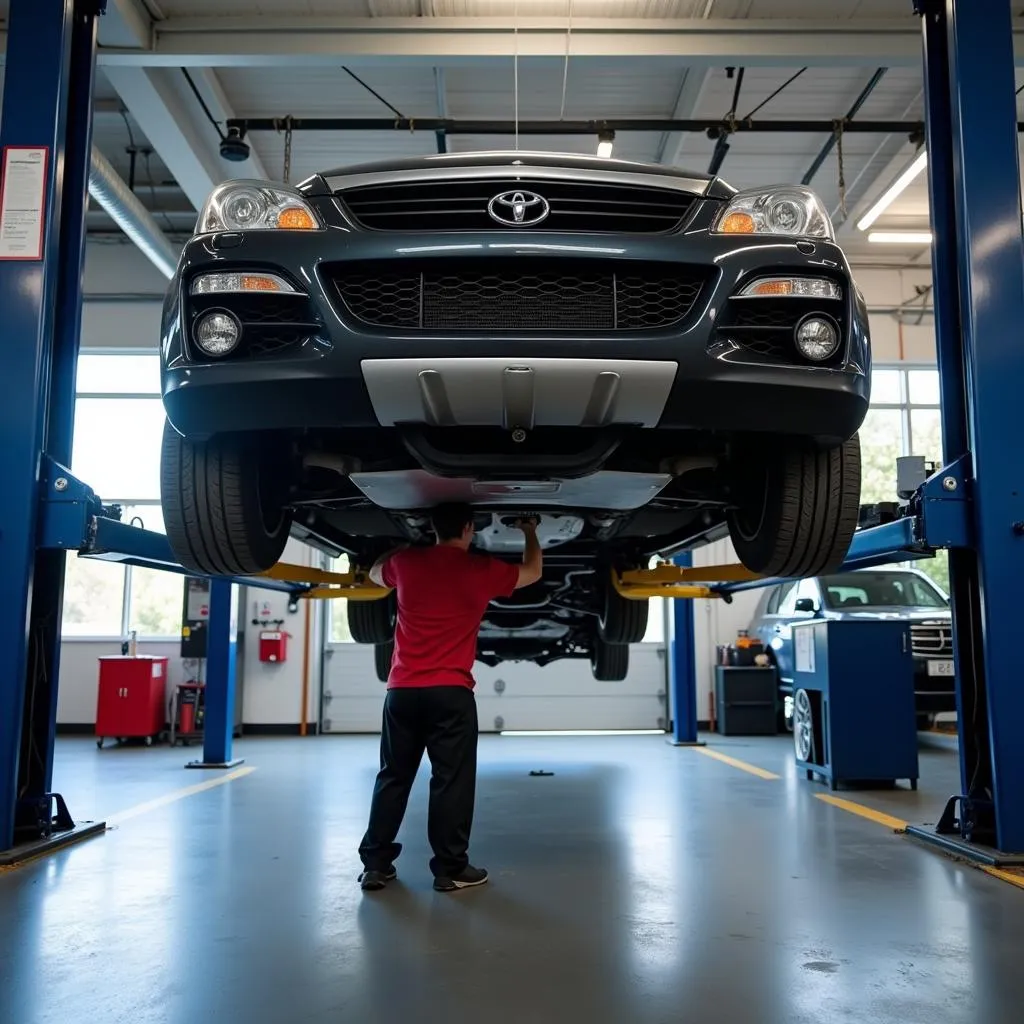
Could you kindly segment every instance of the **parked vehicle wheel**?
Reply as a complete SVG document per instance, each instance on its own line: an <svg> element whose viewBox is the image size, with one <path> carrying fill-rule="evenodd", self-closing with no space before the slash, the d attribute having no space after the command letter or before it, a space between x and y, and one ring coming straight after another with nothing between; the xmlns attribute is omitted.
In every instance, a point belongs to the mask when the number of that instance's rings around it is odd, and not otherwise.
<svg viewBox="0 0 1024 1024"><path fill-rule="evenodd" d="M387 597L377 600L347 601L347 613L349 630L353 640L358 643L385 644L393 640L397 618L397 600L395 594L391 593Z"/></svg>
<svg viewBox="0 0 1024 1024"><path fill-rule="evenodd" d="M387 683L390 673L394 650L394 641L392 640L385 643L376 644L374 648L375 666L376 674L379 681L383 683Z"/></svg>
<svg viewBox="0 0 1024 1024"><path fill-rule="evenodd" d="M794 695L793 728L794 746L797 759L803 762L814 762L815 746L816 740L814 726L814 718L810 698L806 690L798 689Z"/></svg>
<svg viewBox="0 0 1024 1024"><path fill-rule="evenodd" d="M632 600L622 597L609 579L606 583L602 611L599 621L599 636L608 644L625 644L641 642L647 630L649 606L648 600Z"/></svg>
<svg viewBox="0 0 1024 1024"><path fill-rule="evenodd" d="M591 651L590 659L594 678L600 681L617 682L623 681L628 673L629 661L629 646L624 644L612 644L604 641L599 637L595 637Z"/></svg>
<svg viewBox="0 0 1024 1024"><path fill-rule="evenodd" d="M268 472L268 458L255 441L231 435L217 436L201 442L184 438L167 422L163 434L161 476L162 507L167 536L174 554L187 569L214 575L254 575L268 570L280 560L289 536L291 517L284 505L281 475Z"/></svg>
<svg viewBox="0 0 1024 1024"><path fill-rule="evenodd" d="M736 506L726 514L730 535L740 561L751 571L767 576L802 578L838 570L846 555L858 521L861 483L861 458L859 437L855 435L838 448L820 450L795 448L774 453L750 450L742 452L733 462L732 491Z"/></svg>

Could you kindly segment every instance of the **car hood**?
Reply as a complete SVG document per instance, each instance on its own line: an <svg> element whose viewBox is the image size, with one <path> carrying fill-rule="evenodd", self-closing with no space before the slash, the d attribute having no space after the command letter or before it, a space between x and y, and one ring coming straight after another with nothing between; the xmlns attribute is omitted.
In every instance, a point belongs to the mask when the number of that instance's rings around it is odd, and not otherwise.
<svg viewBox="0 0 1024 1024"><path fill-rule="evenodd" d="M830 617L848 620L893 620L919 622L951 622L951 613L947 610L938 609L932 610L926 609L904 608L906 609L850 611L841 609L832 610L828 613Z"/></svg>
<svg viewBox="0 0 1024 1024"><path fill-rule="evenodd" d="M486 167L507 166L511 169L523 165L563 168L567 170L583 169L619 173L658 175L673 178L694 179L709 182L715 177L699 171L578 154L522 151L493 151L489 152L449 153L358 164L320 172L322 177L330 177L392 172L397 171L473 167Z"/></svg>

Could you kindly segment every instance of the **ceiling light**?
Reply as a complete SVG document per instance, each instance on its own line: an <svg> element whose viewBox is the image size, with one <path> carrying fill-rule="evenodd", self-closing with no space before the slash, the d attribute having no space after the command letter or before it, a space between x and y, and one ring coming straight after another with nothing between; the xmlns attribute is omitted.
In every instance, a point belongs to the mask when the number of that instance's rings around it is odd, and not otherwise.
<svg viewBox="0 0 1024 1024"><path fill-rule="evenodd" d="M858 222L857 227L862 231L866 231L889 207L923 171L927 165L927 150L922 150L914 160L881 195L862 218Z"/></svg>
<svg viewBox="0 0 1024 1024"><path fill-rule="evenodd" d="M929 245L932 241L932 233L927 231L877 231L868 233L868 242L882 244Z"/></svg>
<svg viewBox="0 0 1024 1024"><path fill-rule="evenodd" d="M608 130L602 130L598 135L597 156L601 158L610 158L612 155L615 136L614 131Z"/></svg>

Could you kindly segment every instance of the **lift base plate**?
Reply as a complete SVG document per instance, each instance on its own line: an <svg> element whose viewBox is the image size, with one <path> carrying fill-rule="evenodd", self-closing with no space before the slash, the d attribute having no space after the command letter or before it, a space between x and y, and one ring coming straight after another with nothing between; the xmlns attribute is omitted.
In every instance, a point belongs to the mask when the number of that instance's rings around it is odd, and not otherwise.
<svg viewBox="0 0 1024 1024"><path fill-rule="evenodd" d="M244 763L244 758L238 758L223 762L214 762L194 761L186 763L185 769L227 769L232 768Z"/></svg>
<svg viewBox="0 0 1024 1024"><path fill-rule="evenodd" d="M934 827L909 825L906 830L906 834L948 854L990 867L1024 867L1024 854L1004 853L993 848L969 842L955 835L941 835L934 831Z"/></svg>
<svg viewBox="0 0 1024 1024"><path fill-rule="evenodd" d="M103 833L108 829L105 821L98 822L82 822L67 830L36 841L19 845L5 851L0 851L0 868L13 866Z"/></svg>

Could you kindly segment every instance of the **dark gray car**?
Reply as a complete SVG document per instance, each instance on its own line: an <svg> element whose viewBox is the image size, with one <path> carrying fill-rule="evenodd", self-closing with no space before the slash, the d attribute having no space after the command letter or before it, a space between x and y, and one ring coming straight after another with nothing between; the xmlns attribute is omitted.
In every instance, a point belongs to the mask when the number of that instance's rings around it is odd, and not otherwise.
<svg viewBox="0 0 1024 1024"><path fill-rule="evenodd" d="M729 533L744 564L769 576L803 576L839 566L856 526L860 483L859 427L868 406L870 357L866 309L822 203L809 189L784 184L740 193L715 176L580 156L518 153L446 155L323 172L292 188L271 182L227 181L210 195L167 294L161 346L165 433L161 495L169 540L184 566L204 573L246 575L277 562L291 533L364 566L395 543L430 543L427 511L441 500L469 501L481 512L480 547L514 558L517 535L506 524L522 513L539 517L547 554L543 581L491 610L480 656L488 661L590 657L601 679L625 673L626 643L643 637L647 606L622 599L610 582L612 569L645 567L652 557ZM353 635L385 644L394 619L383 600L353 614Z"/></svg>
<svg viewBox="0 0 1024 1024"><path fill-rule="evenodd" d="M812 618L863 619L897 619L911 621L911 640L915 666L915 700L920 726L927 726L936 712L956 712L951 615L948 597L923 573L910 569L872 569L789 582L771 587L762 594L748 632L764 643L779 675L779 689L786 727L791 729L793 672L792 624Z"/></svg>

